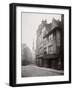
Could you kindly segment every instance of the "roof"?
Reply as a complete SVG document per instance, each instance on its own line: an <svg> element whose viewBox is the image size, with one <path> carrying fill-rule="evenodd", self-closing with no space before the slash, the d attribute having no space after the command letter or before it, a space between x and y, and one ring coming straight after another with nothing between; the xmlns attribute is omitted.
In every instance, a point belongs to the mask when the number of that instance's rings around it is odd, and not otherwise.
<svg viewBox="0 0 73 90"><path fill-rule="evenodd" d="M56 29L54 28L62 27L62 22L53 18L52 22L48 24L46 21L42 21L42 23L38 26L38 30L37 31L38 35L40 35L42 31L42 30L45 26L47 32L49 32L45 34L44 37L44 38L48 35L53 31Z"/></svg>
<svg viewBox="0 0 73 90"><path fill-rule="evenodd" d="M54 31L57 29L55 28L61 28L62 26L61 21L53 19L52 22L53 23L47 24L46 28L47 26L46 30L49 32L42 38L45 38L46 37Z"/></svg>

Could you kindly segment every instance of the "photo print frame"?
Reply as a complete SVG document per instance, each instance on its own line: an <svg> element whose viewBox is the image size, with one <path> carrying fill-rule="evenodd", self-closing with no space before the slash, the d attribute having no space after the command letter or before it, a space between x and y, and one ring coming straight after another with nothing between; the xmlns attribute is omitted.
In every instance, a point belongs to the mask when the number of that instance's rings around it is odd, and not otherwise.
<svg viewBox="0 0 73 90"><path fill-rule="evenodd" d="M9 80L10 86L14 86L12 87L19 86L26 86L39 85L58 84L71 83L71 7L69 6L61 6L49 5L31 4L13 3L11 4L10 5L10 65L10 72L9 70L10 75Z"/></svg>

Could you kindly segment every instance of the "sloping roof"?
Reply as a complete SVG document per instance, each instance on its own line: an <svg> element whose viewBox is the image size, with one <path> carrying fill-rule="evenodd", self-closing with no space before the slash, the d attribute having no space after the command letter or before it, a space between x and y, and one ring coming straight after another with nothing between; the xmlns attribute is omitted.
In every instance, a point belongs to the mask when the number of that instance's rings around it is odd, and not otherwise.
<svg viewBox="0 0 73 90"><path fill-rule="evenodd" d="M57 30L54 28L61 28L62 26L61 21L53 19L52 22L52 23L46 25L46 29L48 32L44 37L44 38L49 35L49 34L55 30Z"/></svg>
<svg viewBox="0 0 73 90"><path fill-rule="evenodd" d="M52 23L48 24L45 25L47 31L49 32L51 29Z"/></svg>
<svg viewBox="0 0 73 90"><path fill-rule="evenodd" d="M62 22L58 20L54 19L53 18L52 23L51 30L56 29L54 28L61 27L62 26Z"/></svg>
<svg viewBox="0 0 73 90"><path fill-rule="evenodd" d="M47 22L43 21L42 22L38 27L37 33L39 34L37 35L40 35L42 31L42 30L45 26L47 32L49 32L44 35L45 38L45 35L51 33L54 29L58 27L62 27L62 22L53 18L52 22L48 24Z"/></svg>

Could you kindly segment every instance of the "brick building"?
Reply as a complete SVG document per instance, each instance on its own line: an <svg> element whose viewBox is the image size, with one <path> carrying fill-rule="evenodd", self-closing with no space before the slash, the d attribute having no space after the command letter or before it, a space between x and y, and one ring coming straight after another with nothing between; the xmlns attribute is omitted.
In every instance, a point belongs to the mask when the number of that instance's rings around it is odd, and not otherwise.
<svg viewBox="0 0 73 90"><path fill-rule="evenodd" d="M42 21L38 28L37 33L36 48L36 64L39 66L41 66L50 68L59 69L63 70L64 68L64 17L65 16L61 15L61 21L57 20L56 21L53 17L52 23L48 24L46 20L43 21L42 19Z"/></svg>

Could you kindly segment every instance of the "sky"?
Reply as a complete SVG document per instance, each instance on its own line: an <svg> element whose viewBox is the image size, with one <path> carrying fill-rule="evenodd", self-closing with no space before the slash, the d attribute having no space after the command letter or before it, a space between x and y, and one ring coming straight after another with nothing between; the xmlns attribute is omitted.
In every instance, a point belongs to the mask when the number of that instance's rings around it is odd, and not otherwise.
<svg viewBox="0 0 73 90"><path fill-rule="evenodd" d="M34 48L36 48L36 32L38 28L39 24L41 24L41 21L46 19L48 24L51 23L53 18L55 18L57 20L61 20L61 15L59 14L44 14L40 13L42 14L38 13L27 13L23 12L22 15L21 19L22 17L22 22L21 20L22 24L22 44L26 44L31 50L32 52L33 50L32 51L33 43L34 41Z"/></svg>

